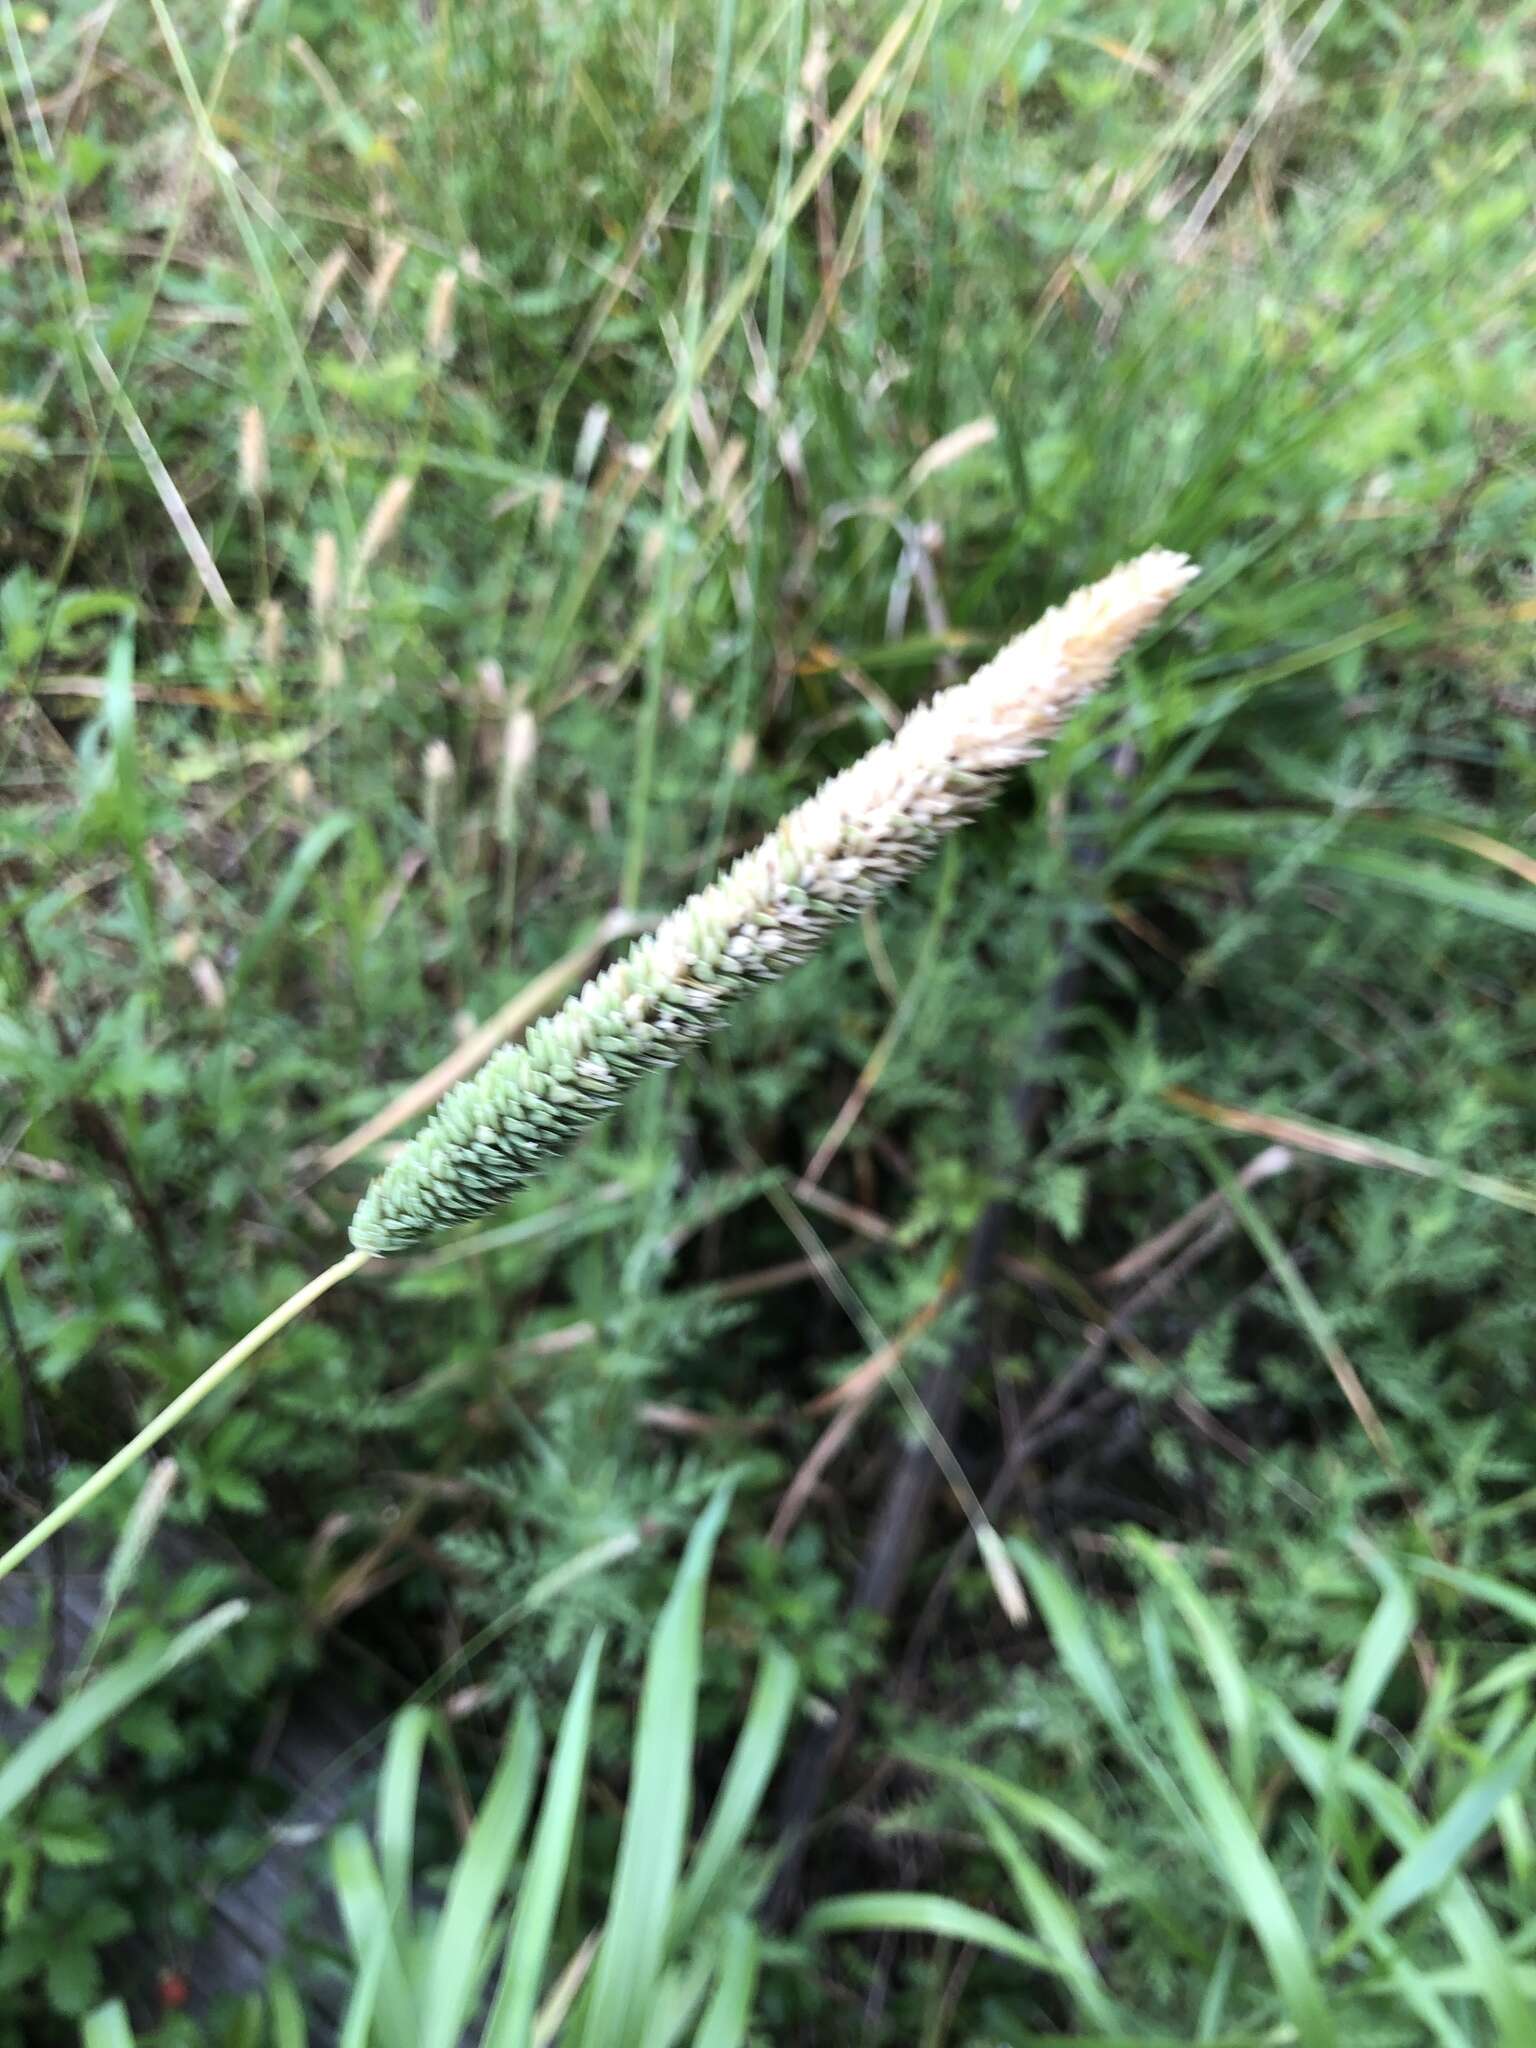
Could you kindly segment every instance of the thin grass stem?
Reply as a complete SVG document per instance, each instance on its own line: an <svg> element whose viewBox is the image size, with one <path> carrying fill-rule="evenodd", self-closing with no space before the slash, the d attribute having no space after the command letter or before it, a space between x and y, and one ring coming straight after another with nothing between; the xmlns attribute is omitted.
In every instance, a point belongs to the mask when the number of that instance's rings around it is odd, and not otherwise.
<svg viewBox="0 0 1536 2048"><path fill-rule="evenodd" d="M317 1300L365 1264L372 1255L356 1249L305 1284L224 1353L120 1449L0 1557L0 1581L4 1579L58 1531L69 1524L264 1345Z"/></svg>

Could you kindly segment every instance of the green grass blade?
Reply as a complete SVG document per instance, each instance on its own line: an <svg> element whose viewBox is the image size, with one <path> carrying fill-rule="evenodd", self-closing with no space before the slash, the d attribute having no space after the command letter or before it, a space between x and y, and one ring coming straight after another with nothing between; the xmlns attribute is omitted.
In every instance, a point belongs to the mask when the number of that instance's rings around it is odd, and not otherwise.
<svg viewBox="0 0 1536 2048"><path fill-rule="evenodd" d="M1536 1596L1495 1576L1443 1563L1433 1558L1416 1556L1402 1561L1418 1574L1464 1593L1471 1598L1505 1613L1528 1629L1536 1630Z"/></svg>
<svg viewBox="0 0 1536 2048"><path fill-rule="evenodd" d="M1356 1651L1340 1693L1332 1747L1340 1765L1353 1750L1367 1721L1408 1648L1415 1623L1415 1604L1405 1579L1384 1560L1373 1555L1366 1560L1384 1591Z"/></svg>
<svg viewBox="0 0 1536 2048"><path fill-rule="evenodd" d="M1181 1564L1141 1530L1127 1530L1124 1541L1179 1611L1200 1653L1220 1705L1227 1729L1233 1784L1244 1806L1251 1810L1257 1787L1257 1719L1253 1691L1237 1650L1218 1614Z"/></svg>
<svg viewBox="0 0 1536 2048"><path fill-rule="evenodd" d="M423 1751L432 1720L425 1707L409 1706L396 1715L392 1723L377 1789L375 1825L385 1894L397 1926L409 1906L411 1895L416 1809Z"/></svg>
<svg viewBox="0 0 1536 2048"><path fill-rule="evenodd" d="M336 811L313 826L295 850L262 915L240 953L233 978L236 985L246 984L288 921L308 881L332 847L355 823L349 813Z"/></svg>
<svg viewBox="0 0 1536 2048"><path fill-rule="evenodd" d="M1462 1704L1467 1707L1486 1703L1506 1692L1523 1687L1536 1678L1536 1646L1515 1652L1503 1660L1462 1695Z"/></svg>
<svg viewBox="0 0 1536 2048"><path fill-rule="evenodd" d="M1239 1910L1245 1915L1268 1961L1278 1992L1303 2048L1335 2048L1337 2037L1298 1917L1252 1823L1228 1780L1223 1775L1178 1683L1163 1625L1153 1610L1144 1610L1144 1628L1154 1692L1181 1772L1203 1826L1205 1852L1229 1886Z"/></svg>
<svg viewBox="0 0 1536 2048"><path fill-rule="evenodd" d="M526 1695L519 1705L504 1755L453 1870L433 1942L426 1982L422 2048L453 2048L469 2016L490 1960L485 1938L500 1901L533 1802L540 1743L538 1721Z"/></svg>
<svg viewBox="0 0 1536 2048"><path fill-rule="evenodd" d="M1366 1561L1384 1591L1352 1659L1342 1686L1330 1744L1330 1765L1316 1814L1317 1858L1310 1924L1315 1934L1320 1929L1329 1869L1339 1848L1343 1813L1342 1774L1373 1709L1403 1657L1414 1627L1415 1611L1412 1596L1402 1576L1371 1551Z"/></svg>
<svg viewBox="0 0 1536 2048"><path fill-rule="evenodd" d="M372 2041L375 2029L385 2048L419 2048L417 2017L384 1885L365 1832L354 1824L341 1828L330 1843L332 1879L342 1922L358 1973L343 2035L347 2048Z"/></svg>
<svg viewBox="0 0 1536 2048"><path fill-rule="evenodd" d="M1532 1723L1505 1756L1476 1773L1410 1852L1386 1876L1362 1908L1361 1923L1381 1928L1446 1881L1492 1822L1498 1807L1513 1789L1529 1779L1536 1760L1536 1723Z"/></svg>
<svg viewBox="0 0 1536 2048"><path fill-rule="evenodd" d="M666 1934L672 1915L691 1801L692 1753L700 1662L704 1597L708 1568L730 1498L723 1490L705 1511L692 1531L673 1587L649 1646L638 1710L629 1802L622 1832L609 1913L594 1974L581 2037L585 2048L628 2048L639 2039L643 2018L661 1971Z"/></svg>
<svg viewBox="0 0 1536 2048"><path fill-rule="evenodd" d="M1064 1669L1126 1751L1187 1827L1198 1834L1193 1813L1174 1780L1143 1738L1118 1683L1092 1631L1086 1612L1072 1585L1041 1550L1016 1537L1009 1546L1020 1563Z"/></svg>
<svg viewBox="0 0 1536 2048"><path fill-rule="evenodd" d="M1184 2035L1131 2033L1048 2035L1031 2032L1026 2038L1030 2048L1191 2048L1190 2036ZM1277 2048L1274 2034L1244 2033L1206 2036L1199 2036L1200 2048Z"/></svg>
<svg viewBox="0 0 1536 2048"><path fill-rule="evenodd" d="M135 2048L135 2038L126 2009L120 2001L114 2000L95 2009L83 2021L81 2033L82 2048Z"/></svg>
<svg viewBox="0 0 1536 2048"><path fill-rule="evenodd" d="M967 1795L989 1843L1007 1871L1013 1886L1043 1945L1055 1958L1056 1973L1069 1987L1083 2013L1096 2026L1113 2029L1120 2019L1090 1954L1074 1912L1041 1867L1029 1855L1010 1827L980 1794L972 1792Z"/></svg>
<svg viewBox="0 0 1536 2048"><path fill-rule="evenodd" d="M269 1987L268 1996L272 2048L309 2048L309 2034L302 2006L291 1978L283 1970L274 1974Z"/></svg>
<svg viewBox="0 0 1536 2048"><path fill-rule="evenodd" d="M693 2048L742 2048L751 2016L761 1954L761 1943L755 1927L744 1916L736 1915L727 1922L722 1938L719 1976L714 1995L693 2038Z"/></svg>
<svg viewBox="0 0 1536 2048"><path fill-rule="evenodd" d="M1469 915L1499 923L1528 934L1536 934L1536 892L1473 880L1432 862L1412 860L1376 850L1333 847L1319 859L1321 865L1414 894L1427 902L1458 909Z"/></svg>
<svg viewBox="0 0 1536 2048"><path fill-rule="evenodd" d="M1195 2035L1196 2041L1203 2044L1215 2038L1232 1992L1233 1982L1242 1943L1241 1930L1233 1924L1226 1930L1201 2000Z"/></svg>
<svg viewBox="0 0 1536 2048"><path fill-rule="evenodd" d="M1106 1870L1112 1854L1082 1823L1060 1806L1038 1794L1015 1785L997 1773L969 1763L934 1757L917 1750L909 1751L912 1761L939 1775L976 1789L1024 1828L1044 1835L1066 1854L1096 1875Z"/></svg>
<svg viewBox="0 0 1536 2048"><path fill-rule="evenodd" d="M338 2048L370 2048L376 2039L374 2023L387 1956L386 1945L376 1941L368 1955L356 1965L338 2042Z"/></svg>
<svg viewBox="0 0 1536 2048"><path fill-rule="evenodd" d="M1454 2021L1439 1993L1388 1931L1366 1929L1363 1941L1382 1968L1383 1982L1379 1987L1361 1973L1354 1977L1356 1995L1395 1994L1441 2048L1474 2048L1466 2032ZM1339 1873L1329 1872L1331 1889L1351 1918L1358 1914L1361 1900Z"/></svg>
<svg viewBox="0 0 1536 2048"><path fill-rule="evenodd" d="M566 1878L584 1778L602 1644L600 1633L590 1639L564 1711L529 1857L521 1878L515 1912L506 1947L502 1978L485 2035L484 2048L529 2048L539 1988L545 1974L550 1939Z"/></svg>
<svg viewBox="0 0 1536 2048"><path fill-rule="evenodd" d="M166 1510L178 1474L174 1460L167 1458L157 1461L148 1472L112 1550L104 1579L101 1604L78 1662L82 1675L89 1670L114 1614L150 1544Z"/></svg>
<svg viewBox="0 0 1536 2048"><path fill-rule="evenodd" d="M248 1602L232 1599L182 1629L168 1643L141 1647L54 1710L0 1767L0 1821L4 1821L42 1781L88 1739L123 1712L140 1695L199 1654L248 1613Z"/></svg>
<svg viewBox="0 0 1536 2048"><path fill-rule="evenodd" d="M674 2048L704 2001L712 1972L712 1962L708 1957L666 1970L651 1995L638 2048Z"/></svg>
<svg viewBox="0 0 1536 2048"><path fill-rule="evenodd" d="M805 1937L837 1933L899 1931L972 1944L1037 1970L1059 1976L1056 1960L1041 1944L1022 1935L995 1916L940 1895L916 1892L882 1892L849 1895L817 1905L800 1926Z"/></svg>
<svg viewBox="0 0 1536 2048"><path fill-rule="evenodd" d="M693 1857L679 1897L673 1932L675 1940L684 1940L706 1904L723 1870L735 1858L756 1816L766 1787L779 1759L800 1679L795 1661L779 1647L769 1647L761 1662L749 1707L710 1818Z"/></svg>
<svg viewBox="0 0 1536 2048"><path fill-rule="evenodd" d="M737 0L717 0L711 99L690 245L677 377L677 404L668 439L661 522L662 547L657 572L657 620L646 654L642 700L636 729L635 762L629 797L630 812L620 893L622 904L637 903L644 874L649 818L669 637L673 622L672 587L685 461L694 426L689 412L704 314L705 265L716 199L723 128L731 70Z"/></svg>
<svg viewBox="0 0 1536 2048"><path fill-rule="evenodd" d="M1474 1984L1498 2023L1500 2042L1511 2048L1536 2037L1536 2007L1526 2000L1502 1938L1485 1905L1462 1875L1450 1876L1436 1904L1445 1929L1469 1966ZM1415 1806L1403 1788L1356 1756L1344 1766L1343 1784L1384 1835L1406 1855L1421 1845L1427 1831ZM1302 1782L1317 1794L1326 1781L1330 1761L1328 1746L1274 1702L1267 1703L1267 1719L1273 1735Z"/></svg>

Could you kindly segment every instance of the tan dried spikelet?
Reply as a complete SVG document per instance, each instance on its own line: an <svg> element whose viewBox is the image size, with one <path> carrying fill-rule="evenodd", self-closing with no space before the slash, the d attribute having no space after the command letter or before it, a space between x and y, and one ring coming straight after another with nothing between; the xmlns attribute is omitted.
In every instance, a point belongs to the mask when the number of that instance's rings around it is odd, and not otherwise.
<svg viewBox="0 0 1536 2048"><path fill-rule="evenodd" d="M788 815L770 837L687 902L516 1046L503 1048L471 1079L449 1092L425 1127L366 1192L350 1226L354 1246L375 1255L405 1250L434 1230L491 1210L608 1110L643 1072L674 1064L723 1018L733 998L806 958L829 928L862 910L927 859L943 835L966 822L995 795L1010 770L1039 753L1071 711L1103 682L1123 654L1197 572L1184 556L1155 549L1072 596L960 685L944 691L913 713L897 731Z"/></svg>
<svg viewBox="0 0 1536 2048"><path fill-rule="evenodd" d="M238 458L238 483L241 494L249 500L258 500L265 495L269 477L266 432L262 413L256 405L244 408L241 419Z"/></svg>
<svg viewBox="0 0 1536 2048"><path fill-rule="evenodd" d="M374 271L365 288L365 304L370 318L376 320L384 307L399 271L408 252L408 244L400 237L392 237L385 243Z"/></svg>
<svg viewBox="0 0 1536 2048"><path fill-rule="evenodd" d="M423 821L429 836L435 837L441 821L445 794L455 777L455 765L452 751L441 738L433 738L425 748L422 760L422 769L424 790Z"/></svg>
<svg viewBox="0 0 1536 2048"><path fill-rule="evenodd" d="M458 284L458 271L450 267L440 269L434 281L428 305L425 327L426 353L437 362L445 362L452 352L453 313Z"/></svg>
<svg viewBox="0 0 1536 2048"><path fill-rule="evenodd" d="M389 481L381 492L370 510L358 542L357 567L363 570L390 543L399 527L407 504L414 488L414 479L400 474Z"/></svg>
<svg viewBox="0 0 1536 2048"><path fill-rule="evenodd" d="M336 603L339 575L339 553L336 535L331 530L322 530L316 538L311 560L309 587L310 610L315 620L322 624L329 620Z"/></svg>
<svg viewBox="0 0 1536 2048"><path fill-rule="evenodd" d="M504 844L509 844L515 836L519 793L536 756L538 731L534 714L519 700L508 713L504 729L494 815L494 828L497 838Z"/></svg>

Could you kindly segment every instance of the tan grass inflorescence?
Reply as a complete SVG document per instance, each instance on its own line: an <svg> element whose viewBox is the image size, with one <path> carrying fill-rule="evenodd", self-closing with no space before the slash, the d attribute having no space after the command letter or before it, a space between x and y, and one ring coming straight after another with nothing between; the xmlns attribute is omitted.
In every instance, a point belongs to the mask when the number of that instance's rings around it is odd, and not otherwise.
<svg viewBox="0 0 1536 2048"><path fill-rule="evenodd" d="M449 1094L426 1126L367 1190L351 1225L357 1249L383 1255L409 1249L433 1231L489 1212L608 1110L640 1073L674 1064L721 1019L734 997L805 959L832 925L852 917L927 860L942 835L966 822L993 796L1010 770L1033 756L1197 572L1183 555L1158 549L1127 563L1049 612L964 683L942 692L912 714L896 732L786 816L777 829L558 1010Z"/></svg>

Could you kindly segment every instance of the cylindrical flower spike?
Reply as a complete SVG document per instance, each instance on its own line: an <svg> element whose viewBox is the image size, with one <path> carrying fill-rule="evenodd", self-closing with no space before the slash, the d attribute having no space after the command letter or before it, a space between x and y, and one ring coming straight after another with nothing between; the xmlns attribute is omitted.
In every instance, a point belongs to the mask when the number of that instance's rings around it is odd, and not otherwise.
<svg viewBox="0 0 1536 2048"><path fill-rule="evenodd" d="M1123 653L1197 572L1183 555L1154 549L1070 597L963 683L941 693L911 715L897 731L788 815L773 833L550 1016L448 1094L421 1132L368 1188L351 1223L352 1243L370 1254L400 1253L436 1230L486 1213L536 1174L647 1070L670 1066L721 1020L734 997L806 958L830 927L853 916L922 863L943 835L974 816L1015 766L1038 753L1067 715L1107 677Z"/></svg>

